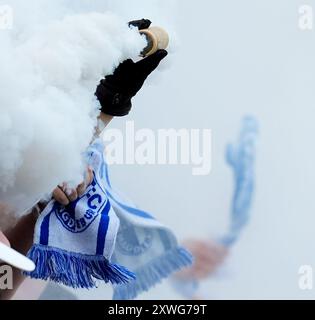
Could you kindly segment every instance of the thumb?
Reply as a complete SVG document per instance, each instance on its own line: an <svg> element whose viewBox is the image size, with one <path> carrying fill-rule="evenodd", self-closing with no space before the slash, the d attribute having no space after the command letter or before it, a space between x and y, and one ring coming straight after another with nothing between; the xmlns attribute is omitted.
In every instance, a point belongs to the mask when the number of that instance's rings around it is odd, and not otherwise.
<svg viewBox="0 0 315 320"><path fill-rule="evenodd" d="M165 50L158 50L157 52L143 59L136 63L136 65L139 69L141 71L147 76L151 74L159 65L162 60L168 55L168 52Z"/></svg>

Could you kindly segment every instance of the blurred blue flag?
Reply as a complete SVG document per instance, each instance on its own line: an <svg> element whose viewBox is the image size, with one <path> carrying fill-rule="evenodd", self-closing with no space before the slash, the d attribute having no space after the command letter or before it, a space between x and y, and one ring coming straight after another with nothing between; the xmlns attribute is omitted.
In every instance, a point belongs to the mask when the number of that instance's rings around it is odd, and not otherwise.
<svg viewBox="0 0 315 320"><path fill-rule="evenodd" d="M258 123L255 118L249 116L244 118L240 135L238 142L227 146L226 156L226 160L233 170L235 188L231 208L231 215L230 228L228 232L220 241L224 246L232 246L239 238L242 231L249 221L255 186L255 171L256 149L256 145L258 134Z"/></svg>
<svg viewBox="0 0 315 320"><path fill-rule="evenodd" d="M243 120L240 134L238 140L232 144L228 144L226 152L226 160L228 165L232 168L234 177L234 192L231 204L230 225L229 229L226 235L218 239L218 242L227 247L230 247L234 245L240 237L242 232L248 223L250 219L251 210L255 188L255 172L256 150L256 146L259 130L258 122L254 117L246 116ZM172 279L172 284L175 290L185 297L190 298L194 297L199 287L199 282L192 280L185 281L177 279Z"/></svg>

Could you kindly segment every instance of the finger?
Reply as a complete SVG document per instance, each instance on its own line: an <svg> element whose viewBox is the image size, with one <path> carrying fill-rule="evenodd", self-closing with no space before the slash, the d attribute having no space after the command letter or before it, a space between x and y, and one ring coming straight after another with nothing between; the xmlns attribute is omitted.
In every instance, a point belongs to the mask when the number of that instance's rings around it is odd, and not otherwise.
<svg viewBox="0 0 315 320"><path fill-rule="evenodd" d="M69 201L71 202L75 201L78 197L78 194L76 189L67 189L66 191L66 195Z"/></svg>
<svg viewBox="0 0 315 320"><path fill-rule="evenodd" d="M0 242L6 245L6 246L10 246L10 244L8 240L2 232L0 232Z"/></svg>
<svg viewBox="0 0 315 320"><path fill-rule="evenodd" d="M141 71L147 75L147 76L151 74L159 65L162 60L168 55L168 52L165 50L161 49L146 58L143 59L136 63L136 65L139 69Z"/></svg>
<svg viewBox="0 0 315 320"><path fill-rule="evenodd" d="M53 197L56 201L65 206L69 204L69 200L63 190L59 187L57 187L53 192Z"/></svg>
<svg viewBox="0 0 315 320"><path fill-rule="evenodd" d="M129 27L132 26L136 27L140 30L147 29L149 28L152 22L148 19L142 19L140 20L134 20L129 22Z"/></svg>
<svg viewBox="0 0 315 320"><path fill-rule="evenodd" d="M87 183L83 182L77 187L77 191L78 197L82 197L84 195L86 188L86 184Z"/></svg>
<svg viewBox="0 0 315 320"><path fill-rule="evenodd" d="M58 184L58 188L64 192L64 194L66 190L68 186L67 187L67 183L63 183L59 185Z"/></svg>
<svg viewBox="0 0 315 320"><path fill-rule="evenodd" d="M88 167L86 177L86 181L85 181L87 186L88 186L92 183L94 175L93 170L92 168Z"/></svg>

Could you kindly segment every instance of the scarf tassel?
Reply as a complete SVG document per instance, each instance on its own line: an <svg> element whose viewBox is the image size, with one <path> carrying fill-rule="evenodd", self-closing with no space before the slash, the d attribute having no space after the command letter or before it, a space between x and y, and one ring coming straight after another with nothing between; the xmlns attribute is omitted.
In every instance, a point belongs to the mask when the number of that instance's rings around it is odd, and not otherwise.
<svg viewBox="0 0 315 320"><path fill-rule="evenodd" d="M36 269L31 272L24 272L25 275L35 279L50 280L76 289L81 288L89 289L97 287L96 280L101 280L113 284L125 284L135 279L135 274L121 266L109 263L105 257L79 254L65 251L57 248L39 245L37 244L32 247L27 256L36 264Z"/></svg>
<svg viewBox="0 0 315 320"><path fill-rule="evenodd" d="M157 258L148 264L139 269L135 272L136 276L136 281L132 281L125 285L118 285L114 287L114 293L113 300L131 300L136 298L140 294L149 290L153 287L159 283L164 279L168 277L173 273L183 268L188 267L193 263L193 258L191 254L185 249L180 247L169 251L162 257Z"/></svg>

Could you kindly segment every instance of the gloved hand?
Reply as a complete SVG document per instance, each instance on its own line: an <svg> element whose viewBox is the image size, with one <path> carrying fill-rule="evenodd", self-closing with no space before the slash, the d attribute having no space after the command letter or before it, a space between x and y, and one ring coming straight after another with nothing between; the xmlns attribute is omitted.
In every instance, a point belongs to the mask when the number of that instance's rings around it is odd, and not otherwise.
<svg viewBox="0 0 315 320"><path fill-rule="evenodd" d="M108 115L120 117L123 116L128 115L132 107L131 99L139 92L148 76L157 68L160 63L168 54L166 50L158 50L156 53L136 63L130 59L123 62L119 65L112 75L105 77L98 86L95 94L101 105L101 111ZM148 28L152 24L150 20L143 19L130 22L129 25L138 27L139 29Z"/></svg>
<svg viewBox="0 0 315 320"><path fill-rule="evenodd" d="M142 20L138 20L130 21L129 24L128 22L129 26L133 26L138 28L138 30L148 29L151 25L152 22L148 19L140 19Z"/></svg>

